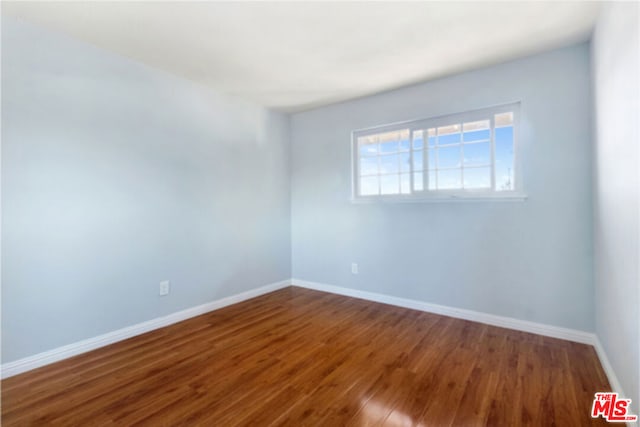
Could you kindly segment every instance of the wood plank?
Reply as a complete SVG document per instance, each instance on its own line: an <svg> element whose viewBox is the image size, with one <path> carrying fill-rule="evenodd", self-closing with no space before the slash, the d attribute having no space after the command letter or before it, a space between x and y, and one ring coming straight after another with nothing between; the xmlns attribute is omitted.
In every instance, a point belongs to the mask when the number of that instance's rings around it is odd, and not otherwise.
<svg viewBox="0 0 640 427"><path fill-rule="evenodd" d="M605 425L604 419L591 419L589 413L594 392L611 390L593 347L447 317L321 292L291 287L230 306L2 381L2 426L44 425L227 425L231 426L348 425L464 425L468 426L503 425Z"/></svg>

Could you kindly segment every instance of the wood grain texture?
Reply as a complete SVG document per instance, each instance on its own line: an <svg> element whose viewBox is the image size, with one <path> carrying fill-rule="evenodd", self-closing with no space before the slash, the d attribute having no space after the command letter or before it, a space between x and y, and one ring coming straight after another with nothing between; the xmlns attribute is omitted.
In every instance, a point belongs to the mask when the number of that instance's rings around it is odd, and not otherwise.
<svg viewBox="0 0 640 427"><path fill-rule="evenodd" d="M594 392L611 390L592 346L584 345L393 306L299 288L290 287L38 369L2 381L2 426L56 425L67 426L196 426L383 426L570 426L607 425L602 419L591 419L589 415Z"/></svg>

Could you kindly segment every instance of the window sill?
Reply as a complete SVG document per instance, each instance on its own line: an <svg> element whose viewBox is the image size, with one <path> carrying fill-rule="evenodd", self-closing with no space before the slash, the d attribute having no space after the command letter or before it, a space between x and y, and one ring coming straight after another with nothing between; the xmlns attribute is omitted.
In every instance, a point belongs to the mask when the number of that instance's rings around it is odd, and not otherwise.
<svg viewBox="0 0 640 427"><path fill-rule="evenodd" d="M452 194L446 195L414 196L379 196L359 197L350 199L352 204L366 204L389 203L444 203L475 202L520 202L528 200L528 196L523 193L509 193L496 195L492 194L488 195L456 195Z"/></svg>

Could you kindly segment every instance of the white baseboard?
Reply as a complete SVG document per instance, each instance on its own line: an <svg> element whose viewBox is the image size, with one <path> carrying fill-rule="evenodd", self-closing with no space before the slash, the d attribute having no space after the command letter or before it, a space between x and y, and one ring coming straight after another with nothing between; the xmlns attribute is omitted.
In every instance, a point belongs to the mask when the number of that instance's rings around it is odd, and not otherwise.
<svg viewBox="0 0 640 427"><path fill-rule="evenodd" d="M292 279L291 283L296 286L337 294L373 301L403 307L477 322L505 328L517 330L586 344L595 345L596 336L592 333L544 324L486 313L451 307L381 294L324 284L296 279Z"/></svg>
<svg viewBox="0 0 640 427"><path fill-rule="evenodd" d="M601 364L611 386L613 392L617 392L621 397L629 397L625 393L611 364L599 338L596 335L595 342L593 345L597 354ZM638 410L640 403L633 400L632 403L632 408L631 412L637 416L639 412L633 412ZM638 426L638 423L630 423L625 423L629 426Z"/></svg>
<svg viewBox="0 0 640 427"><path fill-rule="evenodd" d="M8 363L2 364L0 370L2 379L12 376L49 364L83 353L135 336L185 320L211 311L259 296L292 285L289 279L264 286L177 312L91 338L60 347Z"/></svg>
<svg viewBox="0 0 640 427"><path fill-rule="evenodd" d="M428 312L546 336L592 345L595 349L613 391L618 392L621 396L625 395L600 341L595 334L587 332L468 310L364 291L297 279L292 279L274 283L207 303L81 341L1 365L0 370L2 379L12 376L86 352L138 335L176 323L214 310L253 298L291 285L341 295Z"/></svg>
<svg viewBox="0 0 640 427"><path fill-rule="evenodd" d="M381 294L296 279L291 279L291 283L295 286L383 303L443 315L487 324L566 340L590 345L594 347L604 371L614 392L616 392L621 396L627 396L624 392L614 370L611 365L602 345L596 334L587 332L533 322L464 309L456 308ZM628 426L638 425L634 423Z"/></svg>

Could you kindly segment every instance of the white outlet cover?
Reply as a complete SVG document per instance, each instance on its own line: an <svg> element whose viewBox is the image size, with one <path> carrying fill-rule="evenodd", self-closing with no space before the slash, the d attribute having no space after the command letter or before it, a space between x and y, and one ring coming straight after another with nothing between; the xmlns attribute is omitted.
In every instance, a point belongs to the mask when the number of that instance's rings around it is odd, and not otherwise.
<svg viewBox="0 0 640 427"><path fill-rule="evenodd" d="M168 281L161 281L160 284L159 294L162 296L168 295L170 290L170 282Z"/></svg>

